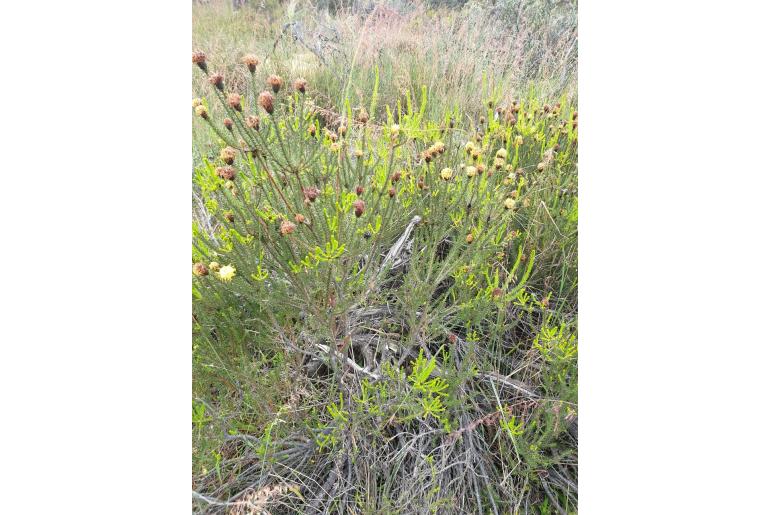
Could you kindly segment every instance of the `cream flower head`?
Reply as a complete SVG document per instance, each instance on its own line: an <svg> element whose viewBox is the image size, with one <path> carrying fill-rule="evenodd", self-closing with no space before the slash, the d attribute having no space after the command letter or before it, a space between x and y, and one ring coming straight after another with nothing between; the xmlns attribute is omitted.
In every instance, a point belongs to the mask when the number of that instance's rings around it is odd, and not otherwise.
<svg viewBox="0 0 770 515"><path fill-rule="evenodd" d="M224 282L230 282L236 273L236 268L232 265L225 265L220 268L217 273L217 277Z"/></svg>

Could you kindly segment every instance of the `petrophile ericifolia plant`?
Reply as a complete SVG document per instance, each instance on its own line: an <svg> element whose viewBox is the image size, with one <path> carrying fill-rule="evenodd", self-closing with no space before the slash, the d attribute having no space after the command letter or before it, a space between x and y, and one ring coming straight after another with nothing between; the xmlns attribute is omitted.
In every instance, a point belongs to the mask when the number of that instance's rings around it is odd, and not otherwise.
<svg viewBox="0 0 770 515"><path fill-rule="evenodd" d="M576 451L565 441L575 413L576 381L570 367L576 353L571 324L549 317L548 304L570 281L572 270L555 271L548 260L565 249L545 246L556 233L546 224L568 227L576 212L574 169L578 118L567 106L512 103L498 109L491 100L484 115L466 124L462 113L449 112L440 120L425 120L426 90L417 101L408 96L405 105L387 106L380 124L369 115L378 111L376 91L367 107L345 103L338 111L315 101L312 84L300 77L283 77L266 72L255 55L241 57L250 77L248 92L228 91L223 75L209 68L203 52L194 52L193 62L211 86L209 97L193 99L194 115L207 125L220 145L219 155L196 164L194 180L202 214L192 228L196 334L215 350L229 333L242 331L242 340L270 341L274 352L293 357L292 381L311 391L317 407L277 440L275 423L245 439L259 444L250 456L264 464L227 484L227 497L245 496L248 488L268 487L276 477L298 487L284 502L322 512L384 508L424 513L451 502L464 511L511 512L523 490L541 486L542 471L558 465L565 481L549 488L566 492ZM413 489L414 480L432 482L430 489ZM562 373L543 372L556 359ZM542 247L546 266L535 267ZM569 493L561 493L560 502L572 503ZM502 445L510 455L495 459ZM544 400L546 390L562 398ZM223 117L215 120L213 102Z"/></svg>

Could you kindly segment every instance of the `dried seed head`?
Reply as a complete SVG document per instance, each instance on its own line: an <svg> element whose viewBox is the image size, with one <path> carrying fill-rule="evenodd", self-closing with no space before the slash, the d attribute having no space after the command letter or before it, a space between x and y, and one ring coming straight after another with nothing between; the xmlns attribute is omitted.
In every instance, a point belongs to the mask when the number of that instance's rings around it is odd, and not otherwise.
<svg viewBox="0 0 770 515"><path fill-rule="evenodd" d="M255 130L259 130L259 127L260 121L258 117L253 115L251 115L246 118L246 122L247 126Z"/></svg>
<svg viewBox="0 0 770 515"><path fill-rule="evenodd" d="M219 271L221 267L219 263L215 261L213 261L209 264L208 268L213 272L217 272Z"/></svg>
<svg viewBox="0 0 770 515"><path fill-rule="evenodd" d="M509 197L505 199L504 204L505 209L507 209L509 210L514 208L515 206L515 200Z"/></svg>
<svg viewBox="0 0 770 515"><path fill-rule="evenodd" d="M479 173L484 173L482 172L486 171L486 166L482 163L478 163L476 166L476 168Z"/></svg>
<svg viewBox="0 0 770 515"><path fill-rule="evenodd" d="M268 91L264 91L259 94L258 99L258 104L269 114L273 114L274 107L273 103L274 99L273 95Z"/></svg>
<svg viewBox="0 0 770 515"><path fill-rule="evenodd" d="M226 164L231 165L234 161L238 151L229 146L224 148L220 152L220 157Z"/></svg>
<svg viewBox="0 0 770 515"><path fill-rule="evenodd" d="M259 59L253 54L247 54L242 57L242 61L247 67L250 72L253 73L256 71L256 68L259 63Z"/></svg>
<svg viewBox="0 0 770 515"><path fill-rule="evenodd" d="M207 71L206 56L203 52L199 51L192 52L192 62L198 66L203 72Z"/></svg>
<svg viewBox="0 0 770 515"><path fill-rule="evenodd" d="M225 118L223 121L223 123L225 127L228 131L232 132L233 128L233 120L229 118Z"/></svg>
<svg viewBox="0 0 770 515"><path fill-rule="evenodd" d="M361 196L362 195L364 190L363 186L360 185L356 187L356 194L357 196Z"/></svg>
<svg viewBox="0 0 770 515"><path fill-rule="evenodd" d="M206 276L209 274L209 270L207 266L203 263L202 262L198 262L193 265L192 269L192 273L196 276L200 277L202 276Z"/></svg>
<svg viewBox="0 0 770 515"><path fill-rule="evenodd" d="M231 181L235 178L236 173L235 169L231 166L226 166L222 167L217 167L216 172L219 177L227 181Z"/></svg>
<svg viewBox="0 0 770 515"><path fill-rule="evenodd" d="M305 218L303 214L297 213L294 218L297 223L300 224L304 223L305 222Z"/></svg>
<svg viewBox="0 0 770 515"><path fill-rule="evenodd" d="M299 92L303 94L307 93L306 92L308 82L303 78L298 78L294 80L293 85L294 89Z"/></svg>
<svg viewBox="0 0 770 515"><path fill-rule="evenodd" d="M469 244L473 242L474 241L474 237L472 233L468 233L466 236L466 242Z"/></svg>
<svg viewBox="0 0 770 515"><path fill-rule="evenodd" d="M208 120L208 111L206 107L206 106L201 104L195 107L195 114L199 116L205 120Z"/></svg>
<svg viewBox="0 0 770 515"><path fill-rule="evenodd" d="M285 236L294 232L296 228L295 224L287 220L283 220L280 225L280 234Z"/></svg>
<svg viewBox="0 0 770 515"><path fill-rule="evenodd" d="M235 93L230 93L227 98L227 102L229 106L236 110L236 111L241 112L242 109L241 104L241 98L239 94Z"/></svg>
<svg viewBox="0 0 770 515"><path fill-rule="evenodd" d="M233 223L235 219L234 215L233 213L228 211L224 213L224 217L228 222Z"/></svg>
<svg viewBox="0 0 770 515"><path fill-rule="evenodd" d="M389 188L388 193L389 197L393 198L396 194L396 190L394 187L390 187L392 188Z"/></svg>
<svg viewBox="0 0 770 515"><path fill-rule="evenodd" d="M222 74L218 73L215 73L209 76L208 81L218 89L222 92L224 89L224 78Z"/></svg>
<svg viewBox="0 0 770 515"><path fill-rule="evenodd" d="M397 171L391 175L391 182L395 184L395 183L399 181L401 177L401 172L399 171Z"/></svg>
<svg viewBox="0 0 770 515"><path fill-rule="evenodd" d="M271 87L274 93L278 93L283 85L283 82L280 76L273 74L268 77L266 81L267 85Z"/></svg>
<svg viewBox="0 0 770 515"><path fill-rule="evenodd" d="M329 147L332 152L336 153L340 151L341 149L341 145L338 143L334 142Z"/></svg>
<svg viewBox="0 0 770 515"><path fill-rule="evenodd" d="M440 173L441 178L446 181L450 180L452 177L453 173L452 169L447 167L447 168L442 169Z"/></svg>
<svg viewBox="0 0 770 515"><path fill-rule="evenodd" d="M355 215L357 218L361 216L362 216L363 213L365 208L365 204L363 200L357 199L359 200L354 201L353 204Z"/></svg>
<svg viewBox="0 0 770 515"><path fill-rule="evenodd" d="M491 293L493 298L498 298L502 296L503 295L503 291L501 288L497 287L498 288L494 288Z"/></svg>
<svg viewBox="0 0 770 515"><path fill-rule="evenodd" d="M345 136L347 132L347 128L346 125L343 124L339 126L337 130L338 134L343 137Z"/></svg>
<svg viewBox="0 0 770 515"><path fill-rule="evenodd" d="M365 108L361 107L356 117L356 121L362 124L366 124L369 120L369 115Z"/></svg>
<svg viewBox="0 0 770 515"><path fill-rule="evenodd" d="M314 187L311 187L307 188L303 188L303 193L305 198L311 202L314 202L318 197L320 193L319 189Z"/></svg>

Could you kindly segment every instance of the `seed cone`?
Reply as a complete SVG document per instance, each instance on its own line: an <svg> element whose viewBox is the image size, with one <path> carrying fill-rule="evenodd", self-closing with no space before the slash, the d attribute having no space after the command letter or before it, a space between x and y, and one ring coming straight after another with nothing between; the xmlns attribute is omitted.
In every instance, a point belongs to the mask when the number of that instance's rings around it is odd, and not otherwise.
<svg viewBox="0 0 770 515"><path fill-rule="evenodd" d="M307 86L307 81L303 78L296 78L293 84L295 90L303 94L307 93L306 92Z"/></svg>
<svg viewBox="0 0 770 515"><path fill-rule="evenodd" d="M247 67L250 73L254 73L259 62L258 58L253 54L247 54L243 56L242 61Z"/></svg>
<svg viewBox="0 0 770 515"><path fill-rule="evenodd" d="M238 151L229 146L224 148L220 152L220 157L226 164L231 165L234 161Z"/></svg>
<svg viewBox="0 0 770 515"><path fill-rule="evenodd" d="M219 177L227 181L231 181L235 177L236 173L235 169L231 166L226 166L222 167L217 167L216 172Z"/></svg>
<svg viewBox="0 0 770 515"><path fill-rule="evenodd" d="M354 201L353 205L356 218L360 217L363 213L365 208L365 204L363 200L357 199L359 200Z"/></svg>
<svg viewBox="0 0 770 515"><path fill-rule="evenodd" d="M303 193L305 197L305 199L311 201L309 202L314 202L318 197L320 193L319 189L314 187L311 187L307 188L303 188Z"/></svg>
<svg viewBox="0 0 770 515"><path fill-rule="evenodd" d="M280 76L272 74L268 77L266 82L272 89L274 93L278 93L283 85L283 82Z"/></svg>
<svg viewBox="0 0 770 515"><path fill-rule="evenodd" d="M279 230L281 234L285 236L294 232L296 228L296 224L293 223L287 220L283 220L280 225L280 229Z"/></svg>
<svg viewBox="0 0 770 515"><path fill-rule="evenodd" d="M198 66L202 70L205 72L207 71L206 56L203 52L199 51L192 52L192 62Z"/></svg>
<svg viewBox="0 0 770 515"><path fill-rule="evenodd" d="M239 94L235 93L230 93L227 98L228 105L240 113L242 111L241 102L241 98Z"/></svg>
<svg viewBox="0 0 770 515"><path fill-rule="evenodd" d="M224 78L222 74L218 73L213 73L215 74L210 75L208 81L218 89L223 92L224 88Z"/></svg>
<svg viewBox="0 0 770 515"><path fill-rule="evenodd" d="M272 94L268 91L264 91L259 94L258 100L258 104L269 114L273 114L274 108L274 98Z"/></svg>

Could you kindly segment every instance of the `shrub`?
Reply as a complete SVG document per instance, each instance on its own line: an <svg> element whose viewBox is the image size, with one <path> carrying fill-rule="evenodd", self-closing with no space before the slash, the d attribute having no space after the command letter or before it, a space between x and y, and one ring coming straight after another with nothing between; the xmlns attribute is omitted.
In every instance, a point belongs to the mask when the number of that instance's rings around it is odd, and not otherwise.
<svg viewBox="0 0 770 515"><path fill-rule="evenodd" d="M316 103L311 82L268 75L248 59L250 92L242 96L219 86L224 82L199 54L193 59L212 84L209 99L195 99L192 108L223 150L198 162L194 175L198 214L193 231L194 359L212 360L240 397L244 389L229 369L236 363L257 362L287 389L271 393L282 406L266 417L225 428L226 442L238 442L237 452L216 453L215 469L197 479L198 499L232 499L234 509L246 509L254 490L280 492L280 504L293 510L434 513L452 505L455 510L504 513L541 503L576 509L576 351L573 322L548 306L574 304L574 271L571 263L561 263L576 228L575 171L577 133L571 106L530 103L479 106L484 114L465 123L463 113L446 111L438 120L426 117L427 91L386 111L381 125L364 114L377 111L376 91L365 108L346 102L340 114ZM215 119L210 100L230 123ZM198 407L199 430L207 415Z"/></svg>

